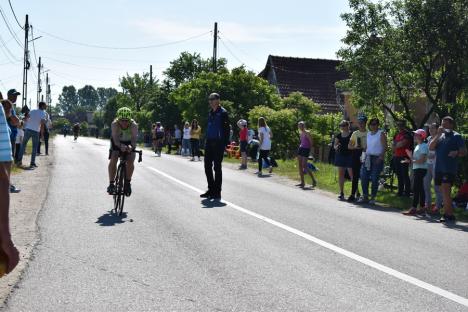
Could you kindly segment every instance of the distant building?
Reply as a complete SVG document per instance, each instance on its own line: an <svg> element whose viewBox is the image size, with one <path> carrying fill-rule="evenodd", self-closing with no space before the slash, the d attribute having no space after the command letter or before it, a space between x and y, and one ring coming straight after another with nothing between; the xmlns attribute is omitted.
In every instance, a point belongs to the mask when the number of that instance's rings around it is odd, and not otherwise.
<svg viewBox="0 0 468 312"><path fill-rule="evenodd" d="M342 92L336 88L335 83L341 80L346 80L349 76L345 71L341 71L337 69L341 62L337 60L302 58L277 56L269 55L266 66L258 76L264 78L277 88L279 94L283 97L287 97L290 93L298 91L321 106L323 113L333 113L342 112L346 119L354 119L355 112L349 102L350 94L346 92Z"/></svg>

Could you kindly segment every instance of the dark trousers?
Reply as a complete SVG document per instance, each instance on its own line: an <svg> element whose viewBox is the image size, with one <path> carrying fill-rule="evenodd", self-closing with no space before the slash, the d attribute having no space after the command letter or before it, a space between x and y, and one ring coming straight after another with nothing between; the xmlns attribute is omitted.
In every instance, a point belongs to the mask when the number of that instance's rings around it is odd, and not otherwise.
<svg viewBox="0 0 468 312"><path fill-rule="evenodd" d="M418 207L418 203L422 209L423 206L424 208L425 202L424 181L424 178L427 172L427 169L414 169L413 172L414 181L413 194L413 207Z"/></svg>
<svg viewBox="0 0 468 312"><path fill-rule="evenodd" d="M360 158L362 151L361 149L357 150L353 150L352 155L352 173L353 171L352 188L351 195L356 196L356 193L359 194L359 190L358 190L361 167L362 164Z"/></svg>
<svg viewBox="0 0 468 312"><path fill-rule="evenodd" d="M407 163L402 163L401 161L405 159L405 157L394 157L393 159L394 169L396 173L398 182L398 195L405 195L409 196L411 192L411 184L409 176L409 164Z"/></svg>
<svg viewBox="0 0 468 312"><path fill-rule="evenodd" d="M198 139L190 139L191 147L192 157L194 158L196 156L200 158L200 140Z"/></svg>
<svg viewBox="0 0 468 312"><path fill-rule="evenodd" d="M222 187L222 161L224 156L224 152L225 146L221 140L207 140L205 146L205 155L204 162L205 172L207 180L209 192L216 194L220 194ZM214 176L212 175L214 170Z"/></svg>
<svg viewBox="0 0 468 312"><path fill-rule="evenodd" d="M21 144L20 143L16 143L15 145L14 152L14 157L15 161L19 161L19 154L21 146Z"/></svg>
<svg viewBox="0 0 468 312"><path fill-rule="evenodd" d="M49 140L49 133L47 130L43 135L45 150L45 154L48 154ZM42 146L40 139L39 141L37 151L38 154L42 153L41 152L41 144Z"/></svg>
<svg viewBox="0 0 468 312"><path fill-rule="evenodd" d="M263 167L263 160L264 160L269 168L271 165L268 157L270 151L268 150L261 150L259 151L258 166L258 171L261 172Z"/></svg>

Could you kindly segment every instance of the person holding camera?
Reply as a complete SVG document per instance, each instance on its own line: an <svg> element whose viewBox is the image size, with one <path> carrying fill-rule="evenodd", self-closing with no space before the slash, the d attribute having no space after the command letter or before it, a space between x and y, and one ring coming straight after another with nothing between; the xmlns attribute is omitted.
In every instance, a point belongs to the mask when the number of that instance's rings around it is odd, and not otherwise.
<svg viewBox="0 0 468 312"><path fill-rule="evenodd" d="M350 129L350 125L348 121L344 120L339 123L340 133L337 134L334 141L334 148L336 152L335 157L335 166L338 167L339 178L339 182L340 194L338 198L340 200L345 200L344 192L345 174L347 170L350 178L353 179L352 163L352 159L351 150L348 148L351 136Z"/></svg>
<svg viewBox="0 0 468 312"><path fill-rule="evenodd" d="M348 147L351 151L352 165L353 176L352 181L352 189L351 194L348 198L348 202L353 202L360 197L358 188L360 175L361 165L361 156L366 147L367 130L366 128L367 120L367 116L361 114L358 118L358 129L352 133Z"/></svg>

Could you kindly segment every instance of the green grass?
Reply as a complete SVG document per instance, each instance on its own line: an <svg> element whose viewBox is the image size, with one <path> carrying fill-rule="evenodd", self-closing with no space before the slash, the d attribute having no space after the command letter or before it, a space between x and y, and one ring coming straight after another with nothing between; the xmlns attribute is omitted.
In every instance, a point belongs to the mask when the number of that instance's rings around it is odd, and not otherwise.
<svg viewBox="0 0 468 312"><path fill-rule="evenodd" d="M317 188L337 194L339 194L338 176L338 172L336 167L327 163L317 162L313 164L320 170L314 173L317 180ZM381 206L389 208L395 208L401 210L405 210L411 207L412 198L402 197L397 197L396 193L388 189L379 190L376 200ZM278 168L275 168L274 173L283 176L287 177L293 180L300 181L297 164L297 160L277 160L278 164ZM468 221L468 212L456 207L455 213L458 220L464 221ZM349 195L351 191L351 182L347 181L345 184L345 194ZM225 161L231 163L240 163L239 159L225 157ZM249 167L254 169L257 167L257 163L249 162ZM306 183L312 184L312 182L310 177L306 175ZM395 177L394 184L395 186L397 182Z"/></svg>

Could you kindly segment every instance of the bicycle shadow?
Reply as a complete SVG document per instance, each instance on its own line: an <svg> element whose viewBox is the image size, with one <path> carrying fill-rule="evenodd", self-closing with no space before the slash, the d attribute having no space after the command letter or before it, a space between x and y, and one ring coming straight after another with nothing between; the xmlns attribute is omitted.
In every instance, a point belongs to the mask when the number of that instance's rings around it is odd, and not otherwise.
<svg viewBox="0 0 468 312"><path fill-rule="evenodd" d="M101 226L113 226L117 224L121 224L127 222L124 220L127 216L127 212L123 212L121 216L116 215L113 211L109 211L108 212L104 214L97 219L95 223L100 225Z"/></svg>

